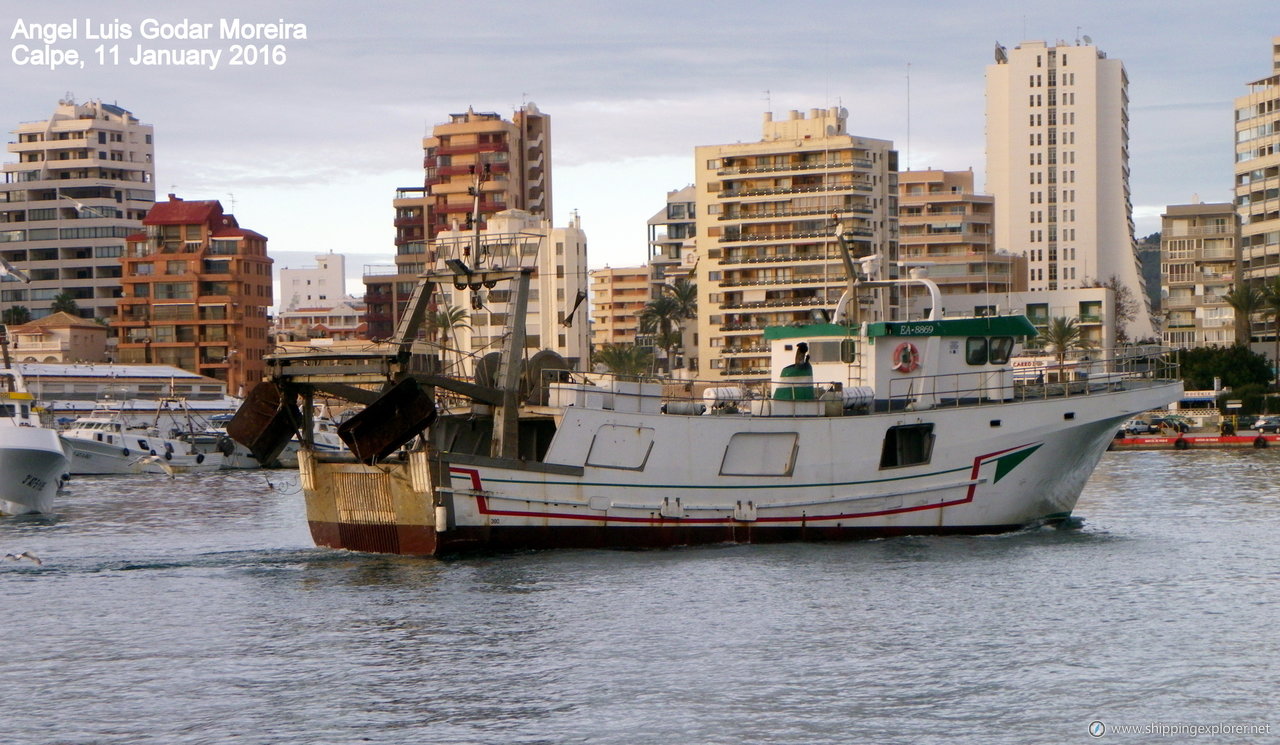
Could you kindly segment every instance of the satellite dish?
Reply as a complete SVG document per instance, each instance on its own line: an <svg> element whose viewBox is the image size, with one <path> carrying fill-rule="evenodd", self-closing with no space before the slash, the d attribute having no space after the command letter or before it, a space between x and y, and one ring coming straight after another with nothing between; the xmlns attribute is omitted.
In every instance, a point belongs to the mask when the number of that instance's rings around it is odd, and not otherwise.
<svg viewBox="0 0 1280 745"><path fill-rule="evenodd" d="M1087 35L1083 35L1083 39L1086 45L1090 45L1093 43L1091 37Z"/></svg>

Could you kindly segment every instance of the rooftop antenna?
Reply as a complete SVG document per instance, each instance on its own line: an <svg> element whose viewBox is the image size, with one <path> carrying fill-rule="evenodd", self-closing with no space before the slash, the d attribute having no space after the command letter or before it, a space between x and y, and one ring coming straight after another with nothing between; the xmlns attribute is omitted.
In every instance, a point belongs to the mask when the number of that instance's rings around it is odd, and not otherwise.
<svg viewBox="0 0 1280 745"><path fill-rule="evenodd" d="M234 214L236 207L236 199L234 193L228 192L227 195L230 199L231 203L232 213Z"/></svg>
<svg viewBox="0 0 1280 745"><path fill-rule="evenodd" d="M767 89L763 92L766 102L766 111L772 112L771 95L771 91Z"/></svg>
<svg viewBox="0 0 1280 745"><path fill-rule="evenodd" d="M910 156L911 154L911 129L910 125L911 117L911 63L907 62L906 85L906 115L907 119L906 126L906 155L905 160L906 170L910 170L911 166Z"/></svg>

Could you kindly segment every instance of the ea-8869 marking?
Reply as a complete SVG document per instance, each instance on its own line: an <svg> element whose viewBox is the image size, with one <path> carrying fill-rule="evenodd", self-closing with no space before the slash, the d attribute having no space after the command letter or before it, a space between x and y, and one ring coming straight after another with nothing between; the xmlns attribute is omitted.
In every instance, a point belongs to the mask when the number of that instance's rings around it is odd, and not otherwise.
<svg viewBox="0 0 1280 745"><path fill-rule="evenodd" d="M256 46L251 45L232 44L230 48L231 55L228 65L242 65L251 66L256 65L269 66L274 65L278 66L286 64L287 59L287 51L285 45L281 44L269 45L265 44Z"/></svg>

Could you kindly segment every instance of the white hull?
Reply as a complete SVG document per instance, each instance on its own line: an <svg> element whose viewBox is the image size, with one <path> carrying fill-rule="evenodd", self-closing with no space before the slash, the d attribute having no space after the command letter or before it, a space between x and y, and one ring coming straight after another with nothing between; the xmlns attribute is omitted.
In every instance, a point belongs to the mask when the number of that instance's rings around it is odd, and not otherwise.
<svg viewBox="0 0 1280 745"><path fill-rule="evenodd" d="M66 438L71 450L71 474L76 475L108 475L150 473L157 474L201 472L210 472L220 470L224 458L220 453L206 454L185 454L169 453L167 459L163 448L152 455L151 449L146 451L124 448L95 441L73 438Z"/></svg>
<svg viewBox="0 0 1280 745"><path fill-rule="evenodd" d="M342 466L304 461L303 482L313 534L321 544L360 548L362 524L368 550L438 553L474 548L534 548L546 546L656 546L727 541L834 540L881 535L996 532L1068 518L1084 485L1123 419L1177 397L1179 383L1044 400L841 417L709 417L632 413L568 407L542 465L444 453L449 477L433 485L426 453L413 453L409 465ZM882 446L891 427L931 424L935 440L928 462L901 467L882 467ZM341 473L386 472L385 497L345 487Z"/></svg>
<svg viewBox="0 0 1280 745"><path fill-rule="evenodd" d="M0 427L0 514L11 515L52 513L54 499L64 476L68 473L68 459L56 432L49 428L25 427Z"/></svg>

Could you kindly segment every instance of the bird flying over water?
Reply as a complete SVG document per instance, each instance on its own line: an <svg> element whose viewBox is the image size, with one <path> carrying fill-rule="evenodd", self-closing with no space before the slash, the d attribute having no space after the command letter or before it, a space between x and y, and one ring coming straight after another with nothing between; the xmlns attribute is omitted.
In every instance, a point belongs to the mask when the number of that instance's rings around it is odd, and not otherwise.
<svg viewBox="0 0 1280 745"><path fill-rule="evenodd" d="M37 565L42 565L43 562L40 558L29 551L23 551L16 554L11 553L7 554L3 557L5 561L19 561L23 559L26 559L31 561Z"/></svg>

